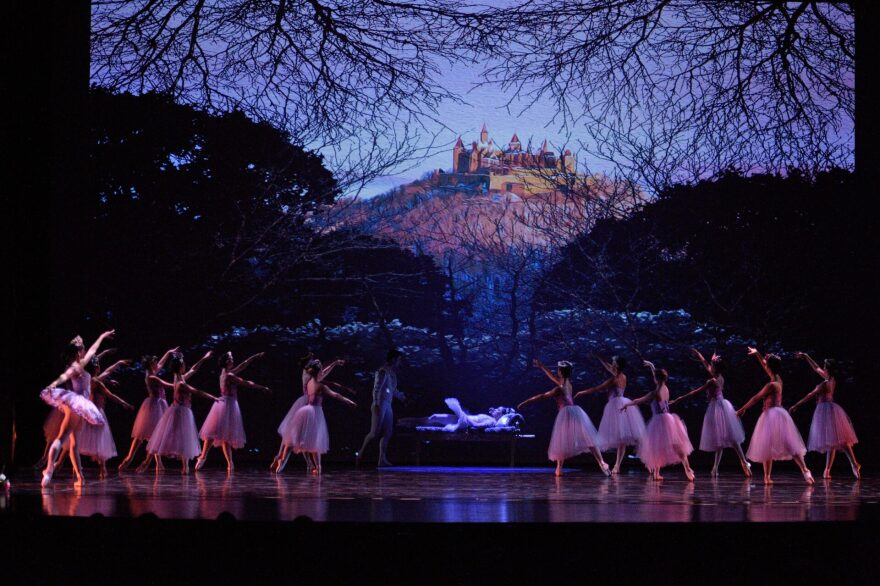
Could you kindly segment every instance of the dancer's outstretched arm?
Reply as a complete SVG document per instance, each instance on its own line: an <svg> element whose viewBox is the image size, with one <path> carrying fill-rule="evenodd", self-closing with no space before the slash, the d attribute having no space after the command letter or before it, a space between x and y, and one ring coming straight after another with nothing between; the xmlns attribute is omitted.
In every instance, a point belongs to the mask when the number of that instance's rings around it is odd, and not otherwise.
<svg viewBox="0 0 880 586"><path fill-rule="evenodd" d="M772 380L774 375L767 364L766 360L760 352L756 348L752 347L748 347L748 355L754 355L757 359L767 375Z"/></svg>
<svg viewBox="0 0 880 586"><path fill-rule="evenodd" d="M346 404L352 408L356 408L357 406L355 402L340 394L335 392L324 385L322 391L325 394L330 397Z"/></svg>
<svg viewBox="0 0 880 586"><path fill-rule="evenodd" d="M593 353L593 356L600 361L600 362L607 372L613 375L617 375L614 371L613 365L605 360L597 354Z"/></svg>
<svg viewBox="0 0 880 586"><path fill-rule="evenodd" d="M337 366L341 366L345 364L345 360L341 359L335 359L321 370L317 378L318 382L322 382L324 378L328 376L333 369Z"/></svg>
<svg viewBox="0 0 880 586"><path fill-rule="evenodd" d="M820 376L825 379L829 378L829 374L826 369L819 366L807 353L801 352L795 352L794 357L806 360L812 369Z"/></svg>
<svg viewBox="0 0 880 586"><path fill-rule="evenodd" d="M539 359L535 358L533 360L533 365L537 367L544 372L545 375L556 385L562 385L562 380L543 365Z"/></svg>
<svg viewBox="0 0 880 586"><path fill-rule="evenodd" d="M763 388L740 408L736 413L738 416L742 416L743 413L750 408L755 404L760 401L768 394L773 391L773 383L766 383Z"/></svg>
<svg viewBox="0 0 880 586"><path fill-rule="evenodd" d="M174 384L170 383L155 375L151 375L147 378L152 381L155 381L162 385L166 388L169 389L174 389Z"/></svg>
<svg viewBox="0 0 880 586"><path fill-rule="evenodd" d="M792 413L804 403L808 401L824 390L827 384L825 380L818 385L809 393L791 407L789 408L789 412Z"/></svg>
<svg viewBox="0 0 880 586"><path fill-rule="evenodd" d="M158 369L161 370L164 366L167 361L173 353L178 352L180 348L178 346L171 349L167 350L163 356L159 360L157 363Z"/></svg>
<svg viewBox="0 0 880 586"><path fill-rule="evenodd" d="M630 407L639 405L650 402L654 397L656 393L656 389L655 391L651 391L640 397L624 405L621 409L622 412Z"/></svg>
<svg viewBox="0 0 880 586"><path fill-rule="evenodd" d="M82 367L88 364L95 355L105 339L112 338L115 334L115 330L109 330L102 333L87 351L79 363Z"/></svg>
<svg viewBox="0 0 880 586"><path fill-rule="evenodd" d="M128 365L132 362L129 358L124 360L120 360L105 369L95 378L101 381L105 381L109 374L120 367L124 365Z"/></svg>
<svg viewBox="0 0 880 586"><path fill-rule="evenodd" d="M333 381L328 381L323 381L325 385L331 385L335 388L339 389L351 395L356 395L357 391L347 386L337 382Z"/></svg>
<svg viewBox="0 0 880 586"><path fill-rule="evenodd" d="M652 362L645 360L643 362L643 366L648 367L651 372L653 380L655 384L656 385L660 384L659 383L656 376L656 370L655 366Z"/></svg>
<svg viewBox="0 0 880 586"><path fill-rule="evenodd" d="M699 361L707 372L711 375L711 366L710 362L706 360L704 356L695 348L691 348L691 355ZM714 352L711 359L716 360L717 356Z"/></svg>
<svg viewBox="0 0 880 586"><path fill-rule="evenodd" d="M705 383L701 386L686 393L674 399L669 401L669 405L671 406L678 402L696 394L704 392L711 388L715 388L717 384L714 379L710 379Z"/></svg>
<svg viewBox="0 0 880 586"><path fill-rule="evenodd" d="M553 389L547 392L535 395L523 401L517 405L516 410L520 411L524 406L542 399L548 399L554 397L559 390L559 387L554 387Z"/></svg>
<svg viewBox="0 0 880 586"><path fill-rule="evenodd" d="M602 383L596 386L585 389L577 392L574 396L575 399L582 395L587 395L598 392L605 391L617 384L616 378L613 377L608 379Z"/></svg>
<svg viewBox="0 0 880 586"><path fill-rule="evenodd" d="M260 352L251 356L246 359L229 371L232 374L237 374L243 371L255 360L264 356L266 352Z"/></svg>
<svg viewBox="0 0 880 586"><path fill-rule="evenodd" d="M236 385L251 388L265 392L270 392L270 389L268 387L240 377L230 372L228 372L226 376Z"/></svg>
<svg viewBox="0 0 880 586"><path fill-rule="evenodd" d="M209 350L206 354L191 367L183 376L184 381L188 380L191 376L195 374L202 365L206 361L212 356L212 351Z"/></svg>
<svg viewBox="0 0 880 586"><path fill-rule="evenodd" d="M122 406L128 410L133 410L134 406L124 400L110 391L103 381L99 379L93 379L96 388L99 388L102 393L109 399Z"/></svg>
<svg viewBox="0 0 880 586"><path fill-rule="evenodd" d="M193 387L187 383L183 382L179 384L183 384L192 394L198 395L212 400L216 402L220 400L220 397L211 394Z"/></svg>

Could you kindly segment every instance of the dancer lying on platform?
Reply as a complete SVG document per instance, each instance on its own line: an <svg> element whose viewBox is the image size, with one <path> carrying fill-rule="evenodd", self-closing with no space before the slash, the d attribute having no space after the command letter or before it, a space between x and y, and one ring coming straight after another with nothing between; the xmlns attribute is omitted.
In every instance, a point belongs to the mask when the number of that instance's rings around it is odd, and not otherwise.
<svg viewBox="0 0 880 586"><path fill-rule="evenodd" d="M832 359L826 359L822 368L806 353L796 352L794 356L805 360L818 375L824 379L815 389L804 397L788 410L791 414L801 405L815 396L817 401L810 428L808 440L808 450L826 453L826 465L822 478L831 478L831 469L838 449L843 450L849 461L854 476L859 480L861 466L857 461L852 447L858 440L850 419L843 409L833 401L839 370L837 362Z"/></svg>
<svg viewBox="0 0 880 586"><path fill-rule="evenodd" d="M361 448L356 454L356 466L359 466L365 451L369 445L374 439L379 438L379 452L378 467L392 466L391 462L387 458L388 445L392 435L393 425L393 415L392 402L394 398L405 400L405 395L398 390L398 381L397 374L403 355L398 349L392 347L386 355L386 362L376 371L372 393L371 414L371 425L370 430L363 440Z"/></svg>
<svg viewBox="0 0 880 586"><path fill-rule="evenodd" d="M626 412L620 408L632 402L624 396L627 380L625 372L627 361L621 356L613 356L610 364L600 357L596 356L602 365L612 376L599 385L577 392L574 398L602 391L608 391L608 400L604 409L598 432L598 446L601 451L616 449L617 453L615 465L612 470L612 474L618 474L628 445L637 446L645 432L645 424L642 415L636 410Z"/></svg>
<svg viewBox="0 0 880 586"><path fill-rule="evenodd" d="M307 385L308 404L299 409L294 416L289 433L285 434L284 443L296 453L303 453L313 474L321 474L321 455L329 451L329 433L322 407L323 399L325 395L342 402L355 409L356 404L349 399L333 391L318 379L321 373L320 364L313 362L306 368L310 378ZM287 457L278 464L278 472L282 471L286 465Z"/></svg>
<svg viewBox="0 0 880 586"><path fill-rule="evenodd" d="M147 445L148 455L175 457L182 461L181 474L189 474L189 461L200 454L197 430L191 407L191 396L195 394L216 401L220 398L190 386L187 381L211 355L210 351L187 372L182 353L173 353L169 367L173 377L173 403L165 412L156 427Z"/></svg>
<svg viewBox="0 0 880 586"><path fill-rule="evenodd" d="M237 376L242 372L255 360L264 356L263 352L254 355L235 366L232 353L228 351L218 359L221 370L219 381L221 399L213 404L200 432L200 436L203 441L202 451L195 465L195 470L199 470L203 467L208 453L213 443L219 444L227 463L227 472L233 472L232 450L245 446L246 438L241 413L237 399L237 387L242 386L268 392L269 388Z"/></svg>
<svg viewBox="0 0 880 586"><path fill-rule="evenodd" d="M114 331L110 330L101 334L86 352L82 338L77 336L68 344L67 357L68 368L41 393L41 397L46 403L63 411L64 417L59 428L58 434L53 442L47 455L47 466L43 473L41 485L46 488L51 482L57 458L65 442L69 441L69 452L76 480L74 486L82 486L84 482L81 467L79 448L77 441L79 432L84 423L92 425L104 425L105 421L100 411L90 399L91 376L83 368L96 354L102 342L114 335ZM60 386L70 381L70 390Z"/></svg>
<svg viewBox="0 0 880 586"><path fill-rule="evenodd" d="M143 362L145 370L144 380L148 396L142 401L135 419L131 433L132 440L128 454L118 466L119 471L124 470L132 461L137 450L142 443L149 441L160 419L168 407L166 396L166 389L173 389L173 385L159 378L158 374L172 354L179 351L179 346L169 350L160 358L150 355L144 357ZM147 454L137 471L145 470L151 458L155 458L156 470L162 470L163 466L159 455L151 456Z"/></svg>
<svg viewBox="0 0 880 586"><path fill-rule="evenodd" d="M86 365L85 369L91 376L91 384L92 400L101 412L105 419L105 424L101 426L84 426L80 433L80 454L89 456L99 464L99 479L106 479L107 474L106 461L118 454L108 419L105 412L106 400L109 399L129 410L134 410L133 406L110 391L108 385L116 383L108 378L111 373L120 366L130 364L131 360L121 360L102 371L100 367L99 358L95 357Z"/></svg>
<svg viewBox="0 0 880 586"><path fill-rule="evenodd" d="M651 473L654 480L663 480L659 470L666 465L682 463L687 479L692 482L695 475L689 464L688 456L693 450L685 425L679 416L669 412L669 391L667 387L668 374L665 369L656 369L653 363L644 360L643 365L650 369L656 389L620 408L624 413L629 408L651 401L652 416L637 451L639 457Z"/></svg>
<svg viewBox="0 0 880 586"><path fill-rule="evenodd" d="M285 432L289 434L294 416L299 409L308 403L307 383L310 379L307 369L311 364L315 364L320 370L318 378L319 382L324 382L324 380L336 366L345 365L345 360L337 359L324 367L311 351L306 356L300 359L299 363L301 372L302 394L296 399L277 429L278 433L282 440L278 451L269 467L270 471L281 472L284 467L279 467L280 463L288 460L290 447L284 443Z"/></svg>
<svg viewBox="0 0 880 586"><path fill-rule="evenodd" d="M516 407L519 412L526 405L542 399L555 399L558 411L554 424L548 449L548 458L556 463L555 476L561 476L565 459L590 451L604 474L610 475L609 465L605 463L597 446L597 430L581 407L574 405L571 386L572 364L567 361L558 361L556 374L551 373L538 359L533 359L533 365L541 369L556 386L549 391L526 399Z"/></svg>
<svg viewBox="0 0 880 586"><path fill-rule="evenodd" d="M774 460L794 460L800 469L807 483L813 484L814 480L804 461L806 447L788 411L781 407L783 383L780 374L782 361L775 353L763 356L754 348L749 347L748 353L755 356L770 379L759 392L736 412L740 417L744 412L759 401L763 400L763 411L756 424L746 455L752 462L761 462L764 470L764 485L773 485L771 474Z"/></svg>
<svg viewBox="0 0 880 586"><path fill-rule="evenodd" d="M712 477L718 476L719 466L724 448L732 448L738 455L745 477L751 477L751 466L745 457L741 445L745 438L743 426L730 402L723 397L724 379L723 374L726 364L719 356L713 353L710 363L697 349L691 349L692 354L703 366L711 377L701 386L669 402L669 406L696 394L705 392L708 402L703 422L699 447L700 451L715 452L714 464L710 473Z"/></svg>

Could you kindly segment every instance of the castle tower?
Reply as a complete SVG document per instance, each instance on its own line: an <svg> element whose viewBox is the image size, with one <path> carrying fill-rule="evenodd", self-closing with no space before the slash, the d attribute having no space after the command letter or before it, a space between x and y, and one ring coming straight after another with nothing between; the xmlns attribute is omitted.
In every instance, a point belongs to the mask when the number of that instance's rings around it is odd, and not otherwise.
<svg viewBox="0 0 880 586"><path fill-rule="evenodd" d="M514 133L509 143L508 147L510 151L520 151L522 147L521 143L516 133Z"/></svg>
<svg viewBox="0 0 880 586"><path fill-rule="evenodd" d="M470 173L474 173L480 168L481 158L478 149L478 144L474 141L472 144L468 172Z"/></svg>
<svg viewBox="0 0 880 586"><path fill-rule="evenodd" d="M488 141L488 131L485 123L483 123L480 136L480 143L485 145Z"/></svg>
<svg viewBox="0 0 880 586"><path fill-rule="evenodd" d="M453 151L453 160L452 173L459 173L459 166L460 156L464 148L463 143L461 136L459 136L454 146Z"/></svg>

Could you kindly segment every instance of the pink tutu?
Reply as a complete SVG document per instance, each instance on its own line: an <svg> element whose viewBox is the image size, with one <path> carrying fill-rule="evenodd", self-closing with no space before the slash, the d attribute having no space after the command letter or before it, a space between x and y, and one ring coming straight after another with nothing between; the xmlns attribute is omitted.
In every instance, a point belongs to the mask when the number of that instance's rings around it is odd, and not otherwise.
<svg viewBox="0 0 880 586"><path fill-rule="evenodd" d="M681 463L682 457L689 454L693 451L693 447L689 439L685 425L679 416L669 413L658 413L653 415L647 426L646 432L638 448L638 456L649 470L655 470L667 465Z"/></svg>
<svg viewBox="0 0 880 586"><path fill-rule="evenodd" d="M79 416L91 425L104 425L105 420L99 408L90 400L84 396L67 389L56 387L51 387L42 390L40 394L41 399L48 404L59 409L66 405L74 414Z"/></svg>
<svg viewBox="0 0 880 586"><path fill-rule="evenodd" d="M212 440L216 442L225 442L235 449L245 446L246 438L239 406L236 397L227 396L214 403L202 426L199 437L204 440Z"/></svg>
<svg viewBox="0 0 880 586"><path fill-rule="evenodd" d="M197 429L191 407L180 405L175 403L166 410L155 429L147 445L147 453L164 456L173 456L188 460L197 456L200 452Z"/></svg>
<svg viewBox="0 0 880 586"><path fill-rule="evenodd" d="M43 425L44 436L47 441L52 441L57 438L64 416L64 412L57 408L53 408L47 416Z"/></svg>
<svg viewBox="0 0 880 586"><path fill-rule="evenodd" d="M610 397L604 409L598 432L597 443L602 451L614 449L622 445L638 445L646 431L644 420L638 409L631 408L621 413L623 406L632 402L625 397L615 396Z"/></svg>
<svg viewBox="0 0 880 586"><path fill-rule="evenodd" d="M581 407L572 405L563 407L559 410L554 424L548 449L548 458L554 461L563 460L588 451L596 445L597 430Z"/></svg>
<svg viewBox="0 0 880 586"><path fill-rule="evenodd" d="M147 397L141 404L135 419L131 434L132 439L149 440L151 437L162 416L168 408L168 404L164 398L159 398Z"/></svg>
<svg viewBox="0 0 880 586"><path fill-rule="evenodd" d="M295 452L316 452L322 454L329 451L329 433L322 407L318 405L305 405L297 411L290 426L289 431L282 435L282 443L287 446L293 448Z"/></svg>
<svg viewBox="0 0 880 586"><path fill-rule="evenodd" d="M750 461L762 463L771 460L791 460L795 455L802 456L807 452L802 439L788 411L781 407L771 407L763 412L759 418L752 436L746 456Z"/></svg>
<svg viewBox="0 0 880 586"><path fill-rule="evenodd" d="M844 448L848 445L857 444L858 440L850 419L843 409L836 403L829 401L825 401L817 404L813 417L809 433L808 448L812 451L825 452L830 449L837 449Z"/></svg>
<svg viewBox="0 0 880 586"><path fill-rule="evenodd" d="M112 434L109 422L102 426L96 426L88 425L83 428L77 436L77 445L81 454L91 456L98 460L107 460L117 455L116 446ZM106 414L102 408L101 413L106 418Z"/></svg>
<svg viewBox="0 0 880 586"><path fill-rule="evenodd" d="M277 429L278 434L284 437L286 429L289 432L295 413L302 407L308 404L308 400L306 395L301 395L293 404L280 424Z"/></svg>
<svg viewBox="0 0 880 586"><path fill-rule="evenodd" d="M699 448L703 451L714 452L719 449L733 447L742 443L746 437L742 424L733 407L728 400L722 398L710 400L704 417Z"/></svg>

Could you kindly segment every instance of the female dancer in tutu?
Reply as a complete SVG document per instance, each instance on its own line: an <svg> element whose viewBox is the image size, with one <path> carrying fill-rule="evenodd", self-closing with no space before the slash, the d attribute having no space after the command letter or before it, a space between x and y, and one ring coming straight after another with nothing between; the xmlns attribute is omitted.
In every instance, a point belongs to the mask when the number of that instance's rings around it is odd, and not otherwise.
<svg viewBox="0 0 880 586"><path fill-rule="evenodd" d="M609 465L605 463L597 446L597 430L581 407L574 405L571 386L572 364L566 360L558 362L556 375L550 372L538 359L533 359L533 365L541 369L556 386L550 391L530 397L517 406L518 412L527 404L543 399L556 399L558 411L554 424L548 449L548 458L557 463L555 475L561 477L563 465L566 459L588 451L592 454L603 473L610 475Z"/></svg>
<svg viewBox="0 0 880 586"><path fill-rule="evenodd" d="M745 477L751 477L751 465L746 459L741 446L745 438L743 426L730 402L723 397L725 362L713 352L711 362L706 360L698 350L692 349L692 355L699 360L711 377L701 386L669 402L669 406L696 394L705 392L708 400L708 406L704 417L699 447L700 451L715 452L714 464L710 473L712 477L718 476L718 470L724 448L733 448L738 455Z"/></svg>
<svg viewBox="0 0 880 586"><path fill-rule="evenodd" d="M746 455L752 462L761 462L764 470L764 485L774 484L771 478L773 460L794 460L800 469L807 483L813 484L814 480L804 461L806 447L788 411L781 407L782 399L781 359L775 354L762 355L754 348L749 347L748 353L755 356L771 380L744 405L735 413L739 416L756 403L763 399L763 411L756 424Z"/></svg>
<svg viewBox="0 0 880 586"><path fill-rule="evenodd" d="M284 431L283 440L286 447L297 453L303 453L311 472L315 474L321 474L321 455L329 450L329 434L322 407L323 399L325 395L345 403L354 409L357 405L349 399L333 391L325 384L319 380L322 370L319 362L313 361L305 368L310 378L306 386L308 403L296 411L289 429ZM277 472L284 470L290 452L286 449L286 456L278 463Z"/></svg>
<svg viewBox="0 0 880 586"><path fill-rule="evenodd" d="M99 361L95 356L84 369L91 375L91 382L92 400L101 412L105 419L105 424L101 426L84 426L80 433L79 440L81 454L92 457L99 464L99 479L103 480L107 477L106 461L117 455L117 451L105 410L106 400L109 399L129 410L134 410L133 406L110 391L106 385L110 382L107 378L111 372L120 366L132 362L128 360L120 360L101 372Z"/></svg>
<svg viewBox="0 0 880 586"><path fill-rule="evenodd" d="M90 399L90 376L83 368L95 355L102 342L114 335L114 331L110 330L101 334L89 349L85 349L82 338L77 336L69 344L67 353L68 361L68 368L40 394L41 398L50 405L61 409L65 413L59 429L58 434L53 442L47 455L47 466L43 473L41 484L44 488L51 483L56 461L64 443L69 440L69 452L76 479L75 486L82 486L84 482L81 467L77 436L84 421L92 425L104 425L105 421L100 411ZM60 387L69 381L70 389Z"/></svg>
<svg viewBox="0 0 880 586"><path fill-rule="evenodd" d="M663 480L659 470L665 465L682 463L687 479L692 482L695 475L689 464L688 456L693 450L686 428L680 417L669 412L669 392L667 386L668 374L665 369L657 370L651 362L644 360L643 364L650 369L655 385L655 389L643 396L623 406L621 410L625 413L629 408L651 401L652 416L647 426L646 433L639 444L637 452L639 457L651 473L654 480Z"/></svg>
<svg viewBox="0 0 880 586"><path fill-rule="evenodd" d="M637 446L645 432L645 424L641 414L636 410L628 412L620 409L631 401L623 396L627 382L625 371L627 364L626 360L621 356L613 356L610 364L597 355L596 357L612 376L599 385L580 391L574 395L574 399L600 391L608 391L608 401L604 409L598 432L598 446L601 451L616 449L617 453L615 465L612 470L612 474L618 474L628 445Z"/></svg>
<svg viewBox="0 0 880 586"><path fill-rule="evenodd" d="M850 419L842 408L833 401L839 370L837 362L832 359L825 359L823 369L807 353L795 352L796 357L806 360L814 371L824 379L816 388L790 408L788 412L793 412L801 405L815 396L818 402L811 423L808 441L808 450L826 453L826 466L822 478L831 478L831 468L838 449L843 450L849 460L853 475L859 480L861 467L856 458L852 447L858 440Z"/></svg>
<svg viewBox="0 0 880 586"><path fill-rule="evenodd" d="M118 469L122 471L131 463L137 450L143 442L148 442L157 424L168 407L166 399L166 388L173 389L173 385L159 378L158 374L172 354L180 350L178 346L169 350L160 358L151 355L145 356L142 361L145 369L144 378L148 396L142 401L135 419L131 433L132 440L128 454L119 465ZM138 472L145 470L149 463L151 458L155 459L157 471L163 469L161 458L157 455L151 457L148 453L138 468Z"/></svg>
<svg viewBox="0 0 880 586"><path fill-rule="evenodd" d="M300 359L299 363L301 371L302 395L297 398L278 427L277 431L282 440L277 453L269 467L270 471L281 472L284 467L281 462L287 463L289 455L289 448L283 440L285 434L290 428L294 416L299 409L308 403L307 385L310 379L307 369L313 362L321 369L318 378L319 382L324 382L324 380L336 366L344 365L345 361L338 358L324 368L319 359L315 358L314 353L309 352L306 356Z"/></svg>
<svg viewBox="0 0 880 586"><path fill-rule="evenodd" d="M221 370L219 381L221 399L213 405L200 431L200 436L203 441L203 447L195 466L195 470L199 470L203 467L209 450L214 443L219 444L226 460L228 473L233 471L232 449L237 449L244 446L246 439L241 413L237 399L237 387L242 386L268 392L270 388L239 377L238 374L245 370L253 361L265 355L261 352L248 358L235 367L232 352L227 352L218 359Z"/></svg>
<svg viewBox="0 0 880 586"><path fill-rule="evenodd" d="M184 359L181 353L173 353L169 367L173 377L174 402L164 413L147 444L147 451L149 455L169 456L179 458L182 463L181 474L189 474L189 461L199 455L198 433L191 408L191 395L196 394L217 402L219 398L193 387L186 382L195 372L201 364L211 356L210 351L188 371L186 372Z"/></svg>

